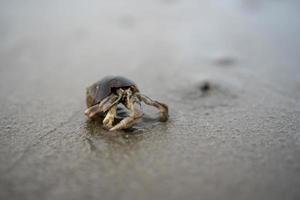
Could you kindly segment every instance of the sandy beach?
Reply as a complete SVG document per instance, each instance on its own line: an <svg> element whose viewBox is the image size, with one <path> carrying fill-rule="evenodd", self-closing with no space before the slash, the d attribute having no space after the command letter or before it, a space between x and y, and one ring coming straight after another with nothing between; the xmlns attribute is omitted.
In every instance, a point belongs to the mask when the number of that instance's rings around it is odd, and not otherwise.
<svg viewBox="0 0 300 200"><path fill-rule="evenodd" d="M300 3L291 0L281 1L254 0L200 1L165 0L145 1L136 0L96 1L12 1L0 1L0 199L19 200L72 200L93 199L151 200L155 199L254 200L295 200L300 198L300 37ZM109 132L103 129L100 121L90 121L84 116L86 87L107 75L122 75L135 81L142 93L168 104L170 109L170 120L165 123L158 122L158 111L143 105L145 115L141 121L128 131Z"/></svg>

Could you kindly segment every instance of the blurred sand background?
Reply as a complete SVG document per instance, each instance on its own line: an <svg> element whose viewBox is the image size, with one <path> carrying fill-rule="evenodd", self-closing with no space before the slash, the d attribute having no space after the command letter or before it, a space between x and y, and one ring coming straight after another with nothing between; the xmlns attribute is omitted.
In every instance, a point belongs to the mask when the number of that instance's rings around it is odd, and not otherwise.
<svg viewBox="0 0 300 200"><path fill-rule="evenodd" d="M24 200L47 199L122 199L126 200L143 199L240 199L300 199L300 55L300 2L295 0L197 0L155 0L151 1L133 0L93 1L56 0L50 1L11 1L0 0L0 199L20 199ZM170 121L164 124L157 121L157 111L145 106L145 117L135 128L133 132L120 132L110 133L102 129L100 123L87 121L83 113L85 106L85 87L109 74L125 76L134 80L143 92L149 96L167 103L170 107ZM202 91L205 84L211 85L208 91Z"/></svg>

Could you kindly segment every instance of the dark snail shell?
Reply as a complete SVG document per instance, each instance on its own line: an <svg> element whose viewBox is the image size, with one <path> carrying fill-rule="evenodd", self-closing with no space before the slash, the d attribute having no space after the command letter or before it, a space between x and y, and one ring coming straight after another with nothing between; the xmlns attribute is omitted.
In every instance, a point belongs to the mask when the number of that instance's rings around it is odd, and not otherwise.
<svg viewBox="0 0 300 200"><path fill-rule="evenodd" d="M104 77L104 78L88 87L86 91L86 104L88 108L95 105L100 103L102 100L110 95L114 92L119 88L123 88L132 87L136 93L137 91L138 93L138 88L134 82L124 77L118 76L107 76L109 77Z"/></svg>

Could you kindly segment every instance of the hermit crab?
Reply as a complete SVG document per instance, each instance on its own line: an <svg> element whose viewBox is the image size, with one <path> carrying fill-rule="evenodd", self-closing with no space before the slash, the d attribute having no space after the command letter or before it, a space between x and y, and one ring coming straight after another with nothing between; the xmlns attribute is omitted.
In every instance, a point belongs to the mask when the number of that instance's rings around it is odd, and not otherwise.
<svg viewBox="0 0 300 200"><path fill-rule="evenodd" d="M164 122L168 120L168 106L165 104L151 99L145 95L141 94L136 84L132 81L124 77L118 76L108 76L93 84L87 88L86 93L86 102L87 108L85 111L85 115L89 118L93 118L95 115L100 114L104 116L103 123L104 127L112 131L130 128L143 116L143 110L142 112L141 101L148 105L156 107L160 112L160 121ZM129 115L116 124L113 123L117 115L117 108L119 104L123 104L129 111Z"/></svg>

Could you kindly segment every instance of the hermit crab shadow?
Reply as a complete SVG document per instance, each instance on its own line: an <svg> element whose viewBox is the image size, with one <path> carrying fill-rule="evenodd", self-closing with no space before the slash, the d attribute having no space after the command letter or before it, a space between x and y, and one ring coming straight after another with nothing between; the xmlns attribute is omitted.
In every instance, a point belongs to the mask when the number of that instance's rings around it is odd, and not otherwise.
<svg viewBox="0 0 300 200"><path fill-rule="evenodd" d="M143 140L143 136L142 132L132 128L120 131L109 131L104 128L102 123L103 117L97 116L92 120L90 119L86 120L84 127L84 134L83 136L85 143L91 152L97 153L112 152L121 152L119 151L125 152L129 151L134 148L136 144Z"/></svg>
<svg viewBox="0 0 300 200"><path fill-rule="evenodd" d="M91 155L103 157L108 158L117 163L120 162L118 158L120 155L121 157L125 155L130 156L133 151L139 147L139 143L144 140L144 134L138 133L134 130L130 129L131 130L113 131L113 132L103 129L101 121L95 120L87 120L85 123L83 139L82 141L85 147Z"/></svg>

